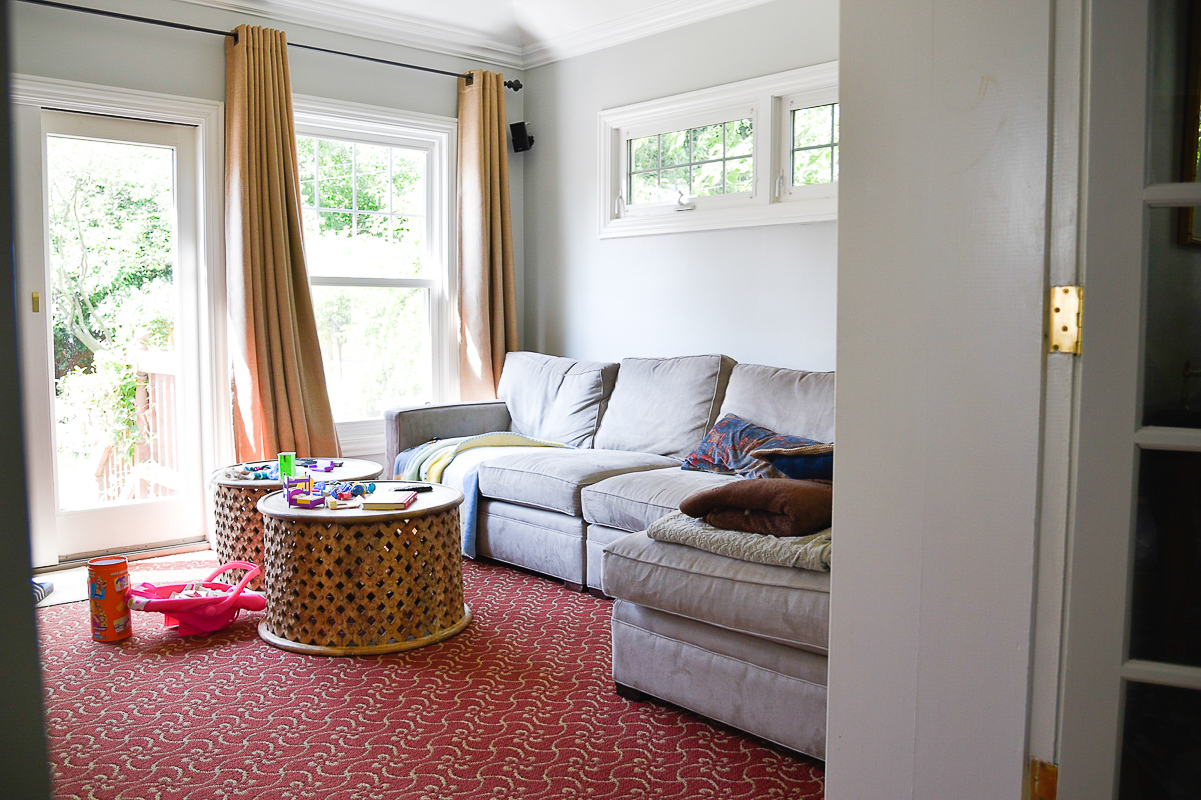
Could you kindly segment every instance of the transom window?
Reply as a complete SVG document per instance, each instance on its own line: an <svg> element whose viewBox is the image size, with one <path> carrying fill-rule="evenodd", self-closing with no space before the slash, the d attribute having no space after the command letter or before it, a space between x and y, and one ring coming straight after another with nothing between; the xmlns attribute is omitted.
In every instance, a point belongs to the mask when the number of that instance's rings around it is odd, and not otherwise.
<svg viewBox="0 0 1201 800"><path fill-rule="evenodd" d="M754 121L751 117L632 139L627 142L627 190L630 204L678 201L685 197L698 197L749 192L753 189L753 145Z"/></svg>
<svg viewBox="0 0 1201 800"><path fill-rule="evenodd" d="M791 113L792 153L792 186L798 186L837 182L838 175L839 103L795 109Z"/></svg>
<svg viewBox="0 0 1201 800"><path fill-rule="evenodd" d="M434 393L432 359L432 296L441 288L440 270L432 267L428 243L432 230L428 216L430 150L301 135L297 137L304 237L314 311L334 418L337 423L381 418L385 408L431 401Z"/></svg>
<svg viewBox="0 0 1201 800"><path fill-rule="evenodd" d="M802 222L836 220L838 187L838 63L831 62L602 111L598 114L598 236L606 238Z"/></svg>

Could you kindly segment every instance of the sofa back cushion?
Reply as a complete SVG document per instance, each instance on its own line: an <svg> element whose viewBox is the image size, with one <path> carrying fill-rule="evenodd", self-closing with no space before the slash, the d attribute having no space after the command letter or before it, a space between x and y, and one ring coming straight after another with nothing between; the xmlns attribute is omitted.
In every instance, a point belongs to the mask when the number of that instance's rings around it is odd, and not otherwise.
<svg viewBox="0 0 1201 800"><path fill-rule="evenodd" d="M606 403L612 393L618 370L617 363L583 361L521 351L507 353L498 389L498 398L504 401L512 419L511 430L532 437L579 447L591 447Z"/></svg>
<svg viewBox="0 0 1201 800"><path fill-rule="evenodd" d="M596 448L629 450L682 458L693 449L716 419L719 404L734 363L729 357L716 354L673 358L629 358L622 361L613 392L596 437Z"/></svg>
<svg viewBox="0 0 1201 800"><path fill-rule="evenodd" d="M748 364L739 364L733 367L719 415L733 414L779 433L800 436L826 443L834 441L835 372L809 372Z"/></svg>

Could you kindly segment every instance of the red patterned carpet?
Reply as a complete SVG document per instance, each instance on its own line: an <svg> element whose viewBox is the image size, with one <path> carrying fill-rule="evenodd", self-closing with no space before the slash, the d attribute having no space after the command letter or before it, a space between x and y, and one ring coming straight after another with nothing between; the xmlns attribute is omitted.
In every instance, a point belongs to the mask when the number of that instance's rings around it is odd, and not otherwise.
<svg viewBox="0 0 1201 800"><path fill-rule="evenodd" d="M322 799L568 798L579 800L630 798L822 798L824 781L821 763L788 755L677 709L625 700L613 693L609 672L609 603L505 567L465 562L466 591L476 619L465 632L443 644L394 655L366 658L324 658L287 653L261 642L254 631L260 615L243 616L232 628L207 638L183 639L161 627L159 615L136 614L133 638L115 646L90 641L86 602L39 610L55 797L145 800L196 798ZM216 565L193 554L133 563L133 580L166 583Z"/></svg>

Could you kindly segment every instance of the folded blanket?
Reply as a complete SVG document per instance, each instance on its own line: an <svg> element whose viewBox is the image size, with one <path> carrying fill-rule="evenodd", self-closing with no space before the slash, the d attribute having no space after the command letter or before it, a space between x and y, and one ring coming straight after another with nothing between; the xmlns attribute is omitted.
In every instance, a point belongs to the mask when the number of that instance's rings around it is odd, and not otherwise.
<svg viewBox="0 0 1201 800"><path fill-rule="evenodd" d="M441 482L445 471L456 456L468 450L486 447L511 447L516 446L566 448L564 444L537 439L513 432L501 431L431 441L398 455L395 464L395 474L403 480ZM464 503L460 517L463 553L471 558L476 558L477 527L479 502L477 465L466 472L463 478Z"/></svg>
<svg viewBox="0 0 1201 800"><path fill-rule="evenodd" d="M444 471L456 455L467 450L483 447L519 446L565 448L563 444L529 437L518 433L501 431L432 441L416 449L408 459L403 474L403 480L426 480L440 483Z"/></svg>
<svg viewBox="0 0 1201 800"><path fill-rule="evenodd" d="M692 518L677 510L649 525L648 535L651 539L685 545L727 557L756 563L821 571L829 571L832 559L831 531L827 529L809 536L780 538L775 536L719 529L701 520Z"/></svg>
<svg viewBox="0 0 1201 800"><path fill-rule="evenodd" d="M798 480L782 478L752 478L736 481L693 494L680 503L680 510L691 517L701 518L716 528L785 537L806 536L830 527L832 514L832 484L823 480Z"/></svg>

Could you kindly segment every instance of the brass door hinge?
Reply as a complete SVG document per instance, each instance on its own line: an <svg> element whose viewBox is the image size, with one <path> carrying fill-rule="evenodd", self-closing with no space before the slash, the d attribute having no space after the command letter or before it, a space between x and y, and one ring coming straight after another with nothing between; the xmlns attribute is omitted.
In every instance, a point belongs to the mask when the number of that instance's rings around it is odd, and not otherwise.
<svg viewBox="0 0 1201 800"><path fill-rule="evenodd" d="M1050 321L1049 352L1079 355L1081 351L1082 311L1082 286L1056 286L1051 289L1049 308L1050 312Z"/></svg>
<svg viewBox="0 0 1201 800"><path fill-rule="evenodd" d="M1029 776L1030 776L1029 796L1030 800L1056 800L1057 794L1057 781L1058 765L1035 759L1031 759Z"/></svg>

